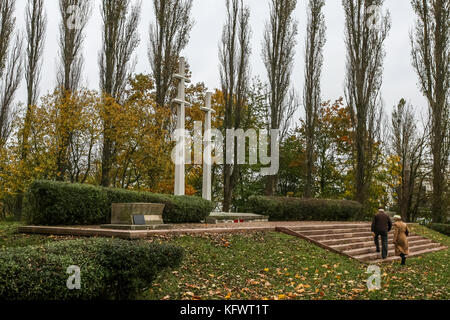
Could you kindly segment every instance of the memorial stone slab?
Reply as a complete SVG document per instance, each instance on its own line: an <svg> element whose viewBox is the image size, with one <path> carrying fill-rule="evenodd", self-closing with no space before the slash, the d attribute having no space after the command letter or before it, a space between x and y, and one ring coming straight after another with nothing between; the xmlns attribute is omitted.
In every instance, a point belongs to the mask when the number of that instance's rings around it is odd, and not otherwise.
<svg viewBox="0 0 450 320"><path fill-rule="evenodd" d="M136 225L146 225L145 216L143 215L134 215L133 218L133 224Z"/></svg>
<svg viewBox="0 0 450 320"><path fill-rule="evenodd" d="M164 210L165 204L138 203L116 203L112 205L111 218L111 224L124 225L131 224L131 225L135 224L133 216L143 216L144 218L145 225L151 225L164 224L162 216Z"/></svg>

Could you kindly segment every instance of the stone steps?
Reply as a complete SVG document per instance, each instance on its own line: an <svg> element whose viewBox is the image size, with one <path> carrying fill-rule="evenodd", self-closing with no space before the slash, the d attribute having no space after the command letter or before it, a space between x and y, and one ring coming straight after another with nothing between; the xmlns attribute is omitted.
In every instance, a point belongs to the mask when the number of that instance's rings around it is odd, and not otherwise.
<svg viewBox="0 0 450 320"><path fill-rule="evenodd" d="M417 245L411 246L409 249L410 253L419 252L424 251L428 249L434 249L442 246L438 243L427 243L429 244ZM364 254L360 255L355 255L356 259L364 261L368 261L377 260L381 258L381 253L379 253L375 252L375 253ZM388 251L388 257L393 256L395 256L395 252L393 248Z"/></svg>
<svg viewBox="0 0 450 320"><path fill-rule="evenodd" d="M322 243L329 246L333 246L338 245L355 243L372 241L373 243L373 237L371 236L367 236L363 237L359 237L339 239L331 239L319 241Z"/></svg>
<svg viewBox="0 0 450 320"><path fill-rule="evenodd" d="M352 232L367 232L367 227L359 227L352 229L346 228L348 229L330 229L314 230L300 231L304 234L310 236L330 235L348 233L349 230L352 230Z"/></svg>
<svg viewBox="0 0 450 320"><path fill-rule="evenodd" d="M401 258L395 255L393 240L393 230L388 235L389 249L388 258L384 260L381 259L381 253L377 253L371 231L371 223L315 223L314 224L283 228L279 228L279 231L305 239L314 243L324 248L358 260L365 263L375 263L399 260ZM410 234L408 238L410 254L408 257L413 257L446 249L446 247L422 236L414 234Z"/></svg>
<svg viewBox="0 0 450 320"><path fill-rule="evenodd" d="M354 232L338 233L334 234L316 235L307 235L311 238L317 241L335 240L348 239L358 238L367 237L372 237L372 232L370 231L366 231L364 232Z"/></svg>
<svg viewBox="0 0 450 320"><path fill-rule="evenodd" d="M367 247L374 247L374 239L371 237L367 237L368 241L355 242L351 239L350 239L345 243L338 244L334 245L329 245L334 249L335 249L339 251L345 251L355 249L359 249ZM409 242L423 240L423 237L422 237L414 235L407 238ZM389 237L389 243L392 245L393 241L392 237ZM380 242L381 244L381 239Z"/></svg>
<svg viewBox="0 0 450 320"><path fill-rule="evenodd" d="M441 246L436 248L419 251L412 253L407 257L409 258L416 257L431 253L437 252L439 251L449 249L446 247L441 245ZM384 260L380 259L370 261L370 263L379 263L396 261L402 259L398 256L391 256Z"/></svg>
<svg viewBox="0 0 450 320"><path fill-rule="evenodd" d="M328 224L324 223L325 224L314 224L310 225L294 226L289 228L295 231L303 231L320 230L341 229L349 229L360 228L369 227L370 230L370 224L366 223L355 223L351 224L347 223L337 224L336 223L332 224Z"/></svg>
<svg viewBox="0 0 450 320"><path fill-rule="evenodd" d="M364 242L359 246L355 248L340 250L347 254L352 255L361 255L371 253L375 253L376 249L373 242ZM420 238L416 240L409 241L409 245L412 246L416 246L421 245L428 244L432 243L432 241L427 239L424 240ZM394 249L394 244L390 243L388 247L389 250Z"/></svg>
<svg viewBox="0 0 450 320"><path fill-rule="evenodd" d="M371 235L370 237L359 238L355 239L349 239L329 240L323 242L334 249L340 251L344 251L366 247L374 247L374 240ZM415 235L408 236L408 242L419 240L423 240L423 237ZM390 234L388 240L390 244L393 244L393 236ZM362 241L358 241L358 239L365 239ZM380 242L381 245L381 239Z"/></svg>

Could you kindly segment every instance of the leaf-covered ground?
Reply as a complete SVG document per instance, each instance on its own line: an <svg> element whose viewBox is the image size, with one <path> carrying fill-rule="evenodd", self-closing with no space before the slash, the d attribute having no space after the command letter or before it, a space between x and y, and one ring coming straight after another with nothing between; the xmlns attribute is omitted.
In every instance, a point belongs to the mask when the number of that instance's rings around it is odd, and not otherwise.
<svg viewBox="0 0 450 320"><path fill-rule="evenodd" d="M170 238L156 238L152 241L170 242L180 245L187 250L183 265L177 270L165 271L143 297L145 299L270 299L386 299L392 300L405 299L450 299L450 287L449 250L409 259L406 267L400 266L398 262L381 265L381 290L369 291L367 287L367 266L330 252L326 251L300 239L277 233L250 233L252 234L185 236ZM414 227L416 231L450 246L450 238L422 227Z"/></svg>
<svg viewBox="0 0 450 320"><path fill-rule="evenodd" d="M450 251L447 250L417 258L408 259L406 267L400 266L398 262L381 265L381 291L368 291L366 283L369 276L365 265L319 248L303 240L275 232L265 233L223 234L188 236L170 236L154 237L151 241L177 244L185 248L186 254L182 266L176 270L168 270L159 276L151 288L143 294L142 299L256 299L429 299L450 299ZM19 224L0 222L0 248L26 246L71 238L61 237L17 234ZM450 238L434 231L416 225L413 231L450 246Z"/></svg>

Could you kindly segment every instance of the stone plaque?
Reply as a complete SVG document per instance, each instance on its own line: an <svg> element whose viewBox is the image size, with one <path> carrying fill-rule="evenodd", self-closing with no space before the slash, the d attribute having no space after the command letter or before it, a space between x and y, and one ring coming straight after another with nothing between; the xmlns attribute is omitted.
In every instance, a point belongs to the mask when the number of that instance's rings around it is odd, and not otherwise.
<svg viewBox="0 0 450 320"><path fill-rule="evenodd" d="M134 225L134 216L143 216L146 225L164 224L162 216L164 210L165 204L138 203L117 203L112 205L111 220L111 224L124 225Z"/></svg>
<svg viewBox="0 0 450 320"><path fill-rule="evenodd" d="M143 215L134 215L133 218L133 225L146 225L145 216Z"/></svg>

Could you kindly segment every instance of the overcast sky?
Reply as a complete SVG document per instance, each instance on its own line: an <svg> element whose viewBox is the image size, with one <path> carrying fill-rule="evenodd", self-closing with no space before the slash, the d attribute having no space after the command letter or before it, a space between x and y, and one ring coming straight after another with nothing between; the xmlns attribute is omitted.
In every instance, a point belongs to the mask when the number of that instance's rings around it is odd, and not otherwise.
<svg viewBox="0 0 450 320"><path fill-rule="evenodd" d="M423 113L428 105L417 87L417 77L411 65L409 34L415 19L409 0L385 0L385 8L390 11L392 19L392 28L386 44L386 53L382 93L384 103L388 112L403 97L414 105L418 113ZM183 54L190 63L194 82L204 82L210 90L220 86L219 72L218 47L225 18L225 0L194 0L193 10L192 14L196 22L191 34L191 39ZM324 52L324 62L322 80L322 100L335 100L344 94L345 61L346 61L344 38L344 15L341 0L327 0L324 13L327 27L327 42ZM41 96L54 89L56 81L55 70L58 51L58 35L59 13L57 0L45 0L48 19L47 35L43 60L43 72L40 87ZM94 2L92 15L88 25L85 43L85 57L84 80L85 86L97 90L99 85L98 68L98 55L101 45L101 29L100 0L91 0ZM269 0L243 0L251 9L252 48L251 67L252 76L259 76L266 81L266 75L261 56L261 44L263 36L264 25L269 13ZM299 31L292 85L301 93L303 84L304 71L303 62L304 42L306 30L306 10L307 0L298 0L295 16L299 23ZM151 73L147 55L149 25L153 18L152 0L142 0L142 12L139 30L141 42L136 54L137 58L136 73ZM17 27L24 31L25 4L27 0L16 0ZM16 100L23 101L27 100L23 83Z"/></svg>

